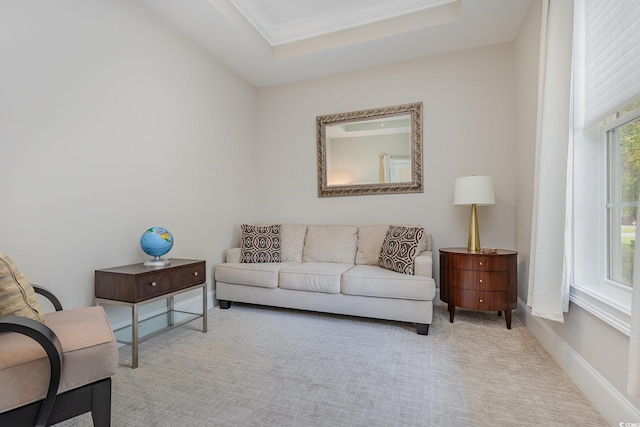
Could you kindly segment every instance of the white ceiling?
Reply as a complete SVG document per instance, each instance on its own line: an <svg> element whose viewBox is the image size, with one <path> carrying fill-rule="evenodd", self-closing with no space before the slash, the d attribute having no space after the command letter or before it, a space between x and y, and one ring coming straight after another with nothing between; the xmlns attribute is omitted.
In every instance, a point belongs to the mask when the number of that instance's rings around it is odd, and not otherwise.
<svg viewBox="0 0 640 427"><path fill-rule="evenodd" d="M274 85L492 44L515 40L531 0L179 0L139 0L250 82L259 87Z"/></svg>

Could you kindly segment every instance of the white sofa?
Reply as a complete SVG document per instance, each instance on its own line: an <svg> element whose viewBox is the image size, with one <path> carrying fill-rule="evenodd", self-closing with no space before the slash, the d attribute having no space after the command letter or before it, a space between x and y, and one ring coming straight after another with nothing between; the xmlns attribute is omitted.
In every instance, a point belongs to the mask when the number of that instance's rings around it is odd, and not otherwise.
<svg viewBox="0 0 640 427"><path fill-rule="evenodd" d="M225 262L215 266L216 297L223 309L229 308L232 302L239 302L415 323L418 334L427 335L432 318L435 283L432 277L432 258L431 235L422 232L414 254L413 274L407 274L380 267L379 262L381 248L386 242L389 225L352 226L348 225L310 225L287 224L279 226L279 262L240 262L245 253L242 248L227 249Z"/></svg>

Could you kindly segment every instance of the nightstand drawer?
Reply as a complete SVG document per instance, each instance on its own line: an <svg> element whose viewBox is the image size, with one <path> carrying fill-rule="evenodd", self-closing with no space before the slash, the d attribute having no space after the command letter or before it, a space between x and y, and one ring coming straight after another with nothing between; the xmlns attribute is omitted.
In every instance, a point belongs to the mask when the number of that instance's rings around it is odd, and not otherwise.
<svg viewBox="0 0 640 427"><path fill-rule="evenodd" d="M489 271L467 270L462 270L454 269L454 273L455 287L459 288L483 291L507 291L509 287L508 275L506 271Z"/></svg>
<svg viewBox="0 0 640 427"><path fill-rule="evenodd" d="M456 257L454 263L454 268L467 270L490 271L508 271L508 258L488 255L484 256L476 256Z"/></svg>
<svg viewBox="0 0 640 427"><path fill-rule="evenodd" d="M493 292L487 291L465 290L456 288L453 290L455 299L460 306L471 309L499 311L506 310L510 308L506 302L507 300L507 292Z"/></svg>

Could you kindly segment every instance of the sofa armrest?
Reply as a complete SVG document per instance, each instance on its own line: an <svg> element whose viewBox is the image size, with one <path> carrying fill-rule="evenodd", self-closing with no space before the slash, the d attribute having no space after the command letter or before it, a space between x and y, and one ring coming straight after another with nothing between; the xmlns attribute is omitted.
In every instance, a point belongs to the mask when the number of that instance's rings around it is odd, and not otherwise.
<svg viewBox="0 0 640 427"><path fill-rule="evenodd" d="M239 263L241 259L241 248L231 248L226 251L225 256L225 262L230 263Z"/></svg>
<svg viewBox="0 0 640 427"><path fill-rule="evenodd" d="M37 342L46 351L50 366L50 378L47 393L43 404L35 421L35 426L46 426L56 401L58 387L60 380L62 365L62 347L58 338L54 332L47 326L37 321L28 318L12 315L0 317L0 333L5 332L15 332L29 337Z"/></svg>
<svg viewBox="0 0 640 427"><path fill-rule="evenodd" d="M432 277L432 265L433 267L432 251L423 251L416 257L414 265L414 274L422 276Z"/></svg>

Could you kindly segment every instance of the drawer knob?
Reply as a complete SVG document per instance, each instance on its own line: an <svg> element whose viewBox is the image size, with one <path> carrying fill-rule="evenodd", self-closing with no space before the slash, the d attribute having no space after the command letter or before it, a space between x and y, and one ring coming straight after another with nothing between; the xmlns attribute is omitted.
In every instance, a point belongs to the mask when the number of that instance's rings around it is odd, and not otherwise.
<svg viewBox="0 0 640 427"><path fill-rule="evenodd" d="M482 266L483 264L483 262L479 262L479 265Z"/></svg>
<svg viewBox="0 0 640 427"><path fill-rule="evenodd" d="M481 279L478 281L481 283L483 283L483 280Z"/></svg>
<svg viewBox="0 0 640 427"><path fill-rule="evenodd" d="M197 271L193 273L194 276L198 276L198 272Z"/></svg>
<svg viewBox="0 0 640 427"><path fill-rule="evenodd" d="M480 303L483 303L483 301L484 300L480 299Z"/></svg>
<svg viewBox="0 0 640 427"><path fill-rule="evenodd" d="M153 287L155 287L157 284L157 282L154 281L149 284Z"/></svg>

